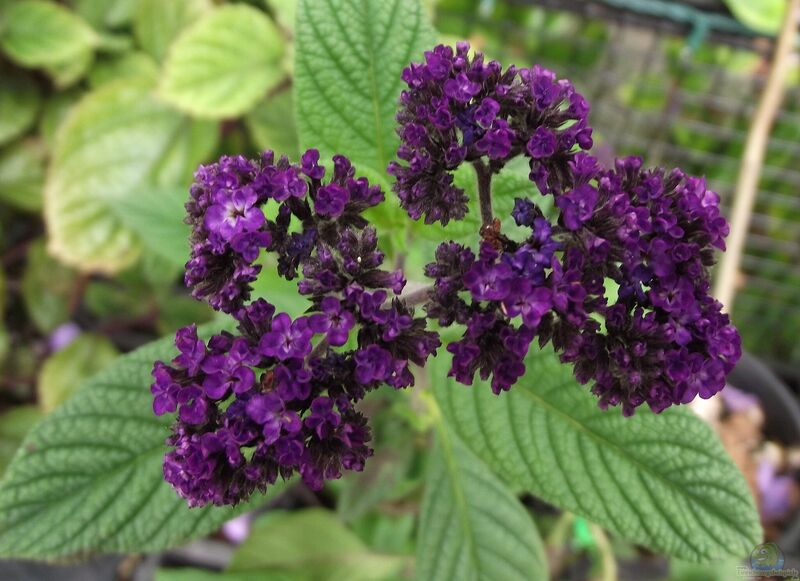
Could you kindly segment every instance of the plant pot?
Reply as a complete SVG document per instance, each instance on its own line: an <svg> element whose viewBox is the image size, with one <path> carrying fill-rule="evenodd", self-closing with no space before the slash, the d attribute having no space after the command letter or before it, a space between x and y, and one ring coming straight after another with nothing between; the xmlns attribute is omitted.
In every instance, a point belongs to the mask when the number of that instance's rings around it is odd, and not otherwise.
<svg viewBox="0 0 800 581"><path fill-rule="evenodd" d="M800 404L787 386L763 363L753 355L744 352L738 364L728 377L728 382L735 387L758 397L765 417L764 429L766 437L786 445L800 445ZM785 553L800 554L800 510L795 510L794 514L788 519L787 524L776 542Z"/></svg>

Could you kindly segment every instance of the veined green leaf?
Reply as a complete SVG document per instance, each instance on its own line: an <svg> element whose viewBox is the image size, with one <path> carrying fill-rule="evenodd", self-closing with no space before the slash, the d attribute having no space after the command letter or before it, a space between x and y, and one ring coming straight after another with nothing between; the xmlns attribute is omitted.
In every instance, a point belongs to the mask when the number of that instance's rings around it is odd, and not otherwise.
<svg viewBox="0 0 800 581"><path fill-rule="evenodd" d="M160 63L164 59L171 44L185 28L196 20L211 8L210 0L171 0L167 1L159 0L136 0L133 24L134 34L140 46Z"/></svg>
<svg viewBox="0 0 800 581"><path fill-rule="evenodd" d="M421 59L423 51L434 45L433 33L418 0L299 0L295 51L295 101L301 148L317 147L325 158L337 153L346 154L359 170L369 169L383 177L389 161L394 157L399 141L395 131L395 115L402 85L401 72L411 61Z"/></svg>
<svg viewBox="0 0 800 581"><path fill-rule="evenodd" d="M21 558L52 558L110 552L153 551L162 549L208 533L247 507L211 507L191 509L163 479L161 466L172 417L154 417L149 387L154 360L171 358L175 352L170 336L119 358L109 367L82 386L77 393L32 430L27 436L0 484L0 556ZM279 485L271 488L271 495L281 490Z"/></svg>
<svg viewBox="0 0 800 581"><path fill-rule="evenodd" d="M165 65L160 92L164 99L192 115L213 118L233 117L249 111L273 87L283 78L284 74L279 65L284 52L284 40L276 26L263 12L245 5L232 5L218 8L196 22L183 32L170 48Z"/></svg>
<svg viewBox="0 0 800 581"><path fill-rule="evenodd" d="M154 186L187 186L197 163L205 157L217 138L216 127L211 123L192 121L157 100L146 82L127 80L108 84L88 95L73 110L59 132L45 191L45 216L48 226L51 251L64 261L85 271L116 272L133 263L139 255L141 243L137 234L125 225L110 207L116 200Z"/></svg>
<svg viewBox="0 0 800 581"><path fill-rule="evenodd" d="M3 17L0 26L0 45L9 57L20 65L30 67L43 67L62 64L83 54L97 43L97 35L85 21L63 6L46 0L24 0L10 6Z"/></svg>
<svg viewBox="0 0 800 581"><path fill-rule="evenodd" d="M553 504L590 519L626 539L677 557L698 561L712 560L729 554L740 556L748 553L763 537L754 502L744 479L710 428L686 409L669 409L659 415L640 409L632 418L625 418L618 410L600 411L594 397L573 379L570 367L561 364L551 350L538 351L527 359L527 374L508 392L496 397L484 381L467 388L449 378L435 381L434 392L448 423L470 449L497 474ZM431 377L445 378L448 363L436 361Z"/></svg>
<svg viewBox="0 0 800 581"><path fill-rule="evenodd" d="M417 578L426 581L459 579L464 581L493 580L518 581L543 581L548 579L546 559L540 537L530 515L499 478L461 442L448 425L439 418L437 429L437 445L429 464L425 495L422 506L417 558Z"/></svg>

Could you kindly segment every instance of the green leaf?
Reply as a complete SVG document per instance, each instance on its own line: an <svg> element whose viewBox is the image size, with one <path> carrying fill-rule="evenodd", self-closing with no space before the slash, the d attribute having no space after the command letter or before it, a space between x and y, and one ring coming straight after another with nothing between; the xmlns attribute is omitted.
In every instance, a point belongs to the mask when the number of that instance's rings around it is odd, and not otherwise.
<svg viewBox="0 0 800 581"><path fill-rule="evenodd" d="M41 97L39 88L33 79L25 75L12 73L4 70L0 72L0 109L3 113L0 117L0 144L7 143L22 134L33 125L41 104Z"/></svg>
<svg viewBox="0 0 800 581"><path fill-rule="evenodd" d="M284 40L276 26L262 11L244 5L217 8L184 31L170 48L165 65L160 92L165 99L185 111L197 116L212 118L235 117L250 110L284 75L279 66L284 52Z"/></svg>
<svg viewBox="0 0 800 581"><path fill-rule="evenodd" d="M756 31L767 34L775 34L779 31L787 5L786 0L760 0L756 3L751 0L723 0L735 17L739 20L746 26Z"/></svg>
<svg viewBox="0 0 800 581"><path fill-rule="evenodd" d="M188 185L196 165L216 143L217 133L214 124L192 121L157 100L146 83L126 80L106 85L87 96L76 106L60 130L45 191L45 216L48 226L51 250L64 261L85 271L116 272L134 263L139 255L141 247L139 236L124 224L110 206L120 198L133 195L153 186Z"/></svg>
<svg viewBox="0 0 800 581"><path fill-rule="evenodd" d="M40 370L37 387L39 405L45 413L50 413L70 397L80 385L93 375L108 366L118 355L117 351L109 340L102 336L87 334L82 334L65 347L46 359Z"/></svg>
<svg viewBox="0 0 800 581"><path fill-rule="evenodd" d="M328 510L314 508L292 512L272 512L255 522L248 538L235 553L228 568L230 573L262 572L265 577L271 572L278 572L298 574L299 578L317 581L331 581L335 580L362 581L381 580L400 571L407 561L403 556L376 553L368 548L353 532L348 529Z"/></svg>
<svg viewBox="0 0 800 581"><path fill-rule="evenodd" d="M263 573L259 572L236 573L224 572L218 572L188 567L180 567L182 568L161 569L157 570L155 576L155 581L296 581L296 577L287 575L275 575L265 579Z"/></svg>
<svg viewBox="0 0 800 581"><path fill-rule="evenodd" d="M29 317L40 331L44 333L48 333L69 319L69 303L73 295L77 277L74 271L60 263L49 254L43 240L39 239L30 245L27 256L27 262L22 280L22 296Z"/></svg>
<svg viewBox="0 0 800 581"><path fill-rule="evenodd" d="M296 125L294 121L294 107L292 91L286 90L268 98L259 103L244 119L248 132L256 145L260 150L270 149L281 154L285 154L292 159L298 159L299 149Z"/></svg>
<svg viewBox="0 0 800 581"><path fill-rule="evenodd" d="M93 26L97 28L118 28L129 24L131 20L134 4L136 0L71 0L71 4L75 7L76 12L89 22Z"/></svg>
<svg viewBox="0 0 800 581"><path fill-rule="evenodd" d="M361 174L368 169L383 177L389 161L394 157L399 141L395 131L395 115L402 85L401 72L412 60L420 60L423 51L434 46L433 33L418 0L299 0L295 54L295 99L301 148L317 147L325 158L337 153L348 155Z"/></svg>
<svg viewBox="0 0 800 581"><path fill-rule="evenodd" d="M33 212L38 212L42 205L42 191L44 183L45 163L45 149L40 141L32 140L26 140L8 146L0 151L0 199L22 210Z"/></svg>
<svg viewBox="0 0 800 581"><path fill-rule="evenodd" d="M168 49L179 33L196 20L211 8L210 0L171 0L166 2L162 0L136 0L133 24L133 31L137 41L141 47L159 62L163 61Z"/></svg>
<svg viewBox="0 0 800 581"><path fill-rule="evenodd" d="M77 393L38 425L28 434L0 484L0 556L19 558L54 558L111 552L156 551L206 534L248 507L208 507L191 509L163 479L161 464L172 417L154 417L149 387L154 360L171 358L175 352L170 336L118 358L112 365L83 385ZM282 486L273 486L270 495L278 492Z"/></svg>
<svg viewBox="0 0 800 581"><path fill-rule="evenodd" d="M160 190L154 188L142 190L133 195L119 197L111 207L113 211L126 226L138 234L146 247L154 253L168 260L171 264L181 267L186 263L189 257L189 241L190 227L182 221L185 215L184 205L188 198L188 194L185 190L167 189Z"/></svg>
<svg viewBox="0 0 800 581"><path fill-rule="evenodd" d="M0 414L0 477L4 473L7 467L27 433L44 415L35 405L14 407Z"/></svg>
<svg viewBox="0 0 800 581"><path fill-rule="evenodd" d="M43 0L25 0L10 6L0 24L0 46L12 60L23 66L36 67L59 66L79 57L96 44L97 36L90 26L78 16L59 4Z"/></svg>
<svg viewBox="0 0 800 581"><path fill-rule="evenodd" d="M94 54L92 50L86 49L77 55L66 60L55 64L46 66L44 70L52 80L55 86L60 90L71 87L84 77L90 70L94 61Z"/></svg>
<svg viewBox="0 0 800 581"><path fill-rule="evenodd" d="M158 76L158 67L150 56L142 52L128 52L99 60L89 73L89 83L92 88L96 88L110 82L122 79L141 79L155 83Z"/></svg>
<svg viewBox="0 0 800 581"><path fill-rule="evenodd" d="M425 495L422 503L417 556L417 578L429 581L457 579L462 580L483 580L534 581L548 579L547 563L540 537L530 515L510 491L459 439L440 418L437 427L437 445L429 463Z"/></svg>
<svg viewBox="0 0 800 581"><path fill-rule="evenodd" d="M562 365L550 350L536 352L527 359L527 374L508 392L495 397L487 383L479 381L469 389L448 378L435 383L435 395L446 419L468 447L500 476L555 505L588 518L624 538L674 556L697 561L711 560L727 555L743 556L761 541L762 533L755 505L745 481L710 428L686 409L669 409L659 415L640 409L633 418L625 418L616 408L603 413L587 389L576 384L568 365ZM431 377L445 378L447 362L436 361Z"/></svg>
<svg viewBox="0 0 800 581"><path fill-rule="evenodd" d="M283 28L291 33L294 30L296 19L297 4L298 0L263 0L263 3L269 11L275 21Z"/></svg>
<svg viewBox="0 0 800 581"><path fill-rule="evenodd" d="M82 92L76 89L60 92L51 95L44 104L42 114L37 128L49 151L55 147L56 135L60 127L72 109L82 96Z"/></svg>

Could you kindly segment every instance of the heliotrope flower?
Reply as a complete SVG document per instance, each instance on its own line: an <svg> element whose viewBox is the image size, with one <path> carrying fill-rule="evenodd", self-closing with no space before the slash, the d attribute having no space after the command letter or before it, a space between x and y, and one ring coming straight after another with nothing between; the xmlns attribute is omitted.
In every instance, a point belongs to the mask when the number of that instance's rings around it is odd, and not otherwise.
<svg viewBox="0 0 800 581"><path fill-rule="evenodd" d="M421 364L440 346L437 333L426 330L425 317L416 317L398 296L406 282L401 272L385 271L376 233L361 214L384 199L381 190L359 177L346 157L334 156L332 178L323 184L326 173L315 150L308 150L296 165L267 151L257 159L224 157L216 164L199 168L187 207L188 221L192 226L192 257L187 265L186 281L197 298L205 298L212 307L229 313L239 322L236 333L223 332L203 342L193 325L176 332L177 356L169 363L157 362L153 371L154 413L178 413L164 464L164 476L193 507L208 504L234 504L283 477L298 473L311 488L319 489L327 479L338 478L344 470L361 470L369 454L370 429L355 405L369 391L385 383L397 388L414 384L409 362ZM308 314L294 318L279 312L263 298L249 301L250 285L262 266L257 262L263 249L277 255L278 273L289 280L303 274L297 289L312 302ZM271 212L264 212L267 204L278 206Z"/></svg>
<svg viewBox="0 0 800 581"><path fill-rule="evenodd" d="M394 188L402 205L414 220L423 217L426 223L439 222L443 224L463 218L467 211L467 195L453 183L453 171L464 162L487 163L491 172L497 172L512 158L522 154L530 159L531 177L543 193L559 192L570 185L568 166L575 148L587 149L592 146L592 131L587 122L588 104L567 80L557 80L554 73L544 68L518 69L512 66L504 70L497 61L486 62L481 52L470 56L468 43L459 43L455 49L441 45L425 53L425 63L412 63L401 75L408 88L401 93L397 132L402 141L397 153L399 160L390 164L388 172L396 178Z"/></svg>

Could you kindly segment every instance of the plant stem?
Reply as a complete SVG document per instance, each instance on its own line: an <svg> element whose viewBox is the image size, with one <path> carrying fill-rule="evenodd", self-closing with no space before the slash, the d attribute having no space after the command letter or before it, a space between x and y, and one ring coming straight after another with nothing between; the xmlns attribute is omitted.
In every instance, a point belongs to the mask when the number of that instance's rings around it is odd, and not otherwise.
<svg viewBox="0 0 800 581"><path fill-rule="evenodd" d="M757 197L759 181L773 123L778 113L785 93L788 74L794 65L792 57L794 50L798 16L800 12L800 0L789 0L786 5L783 27L776 46L768 78L754 115L748 132L736 187L730 223L730 235L727 242L727 251L723 256L715 279L714 294L728 312L732 311L738 280L740 262L749 227L752 211Z"/></svg>
<svg viewBox="0 0 800 581"><path fill-rule="evenodd" d="M491 198L491 183L492 173L489 167L481 160L476 160L473 163L477 176L479 200L482 222L483 226L488 226L492 224L493 220L493 216Z"/></svg>

